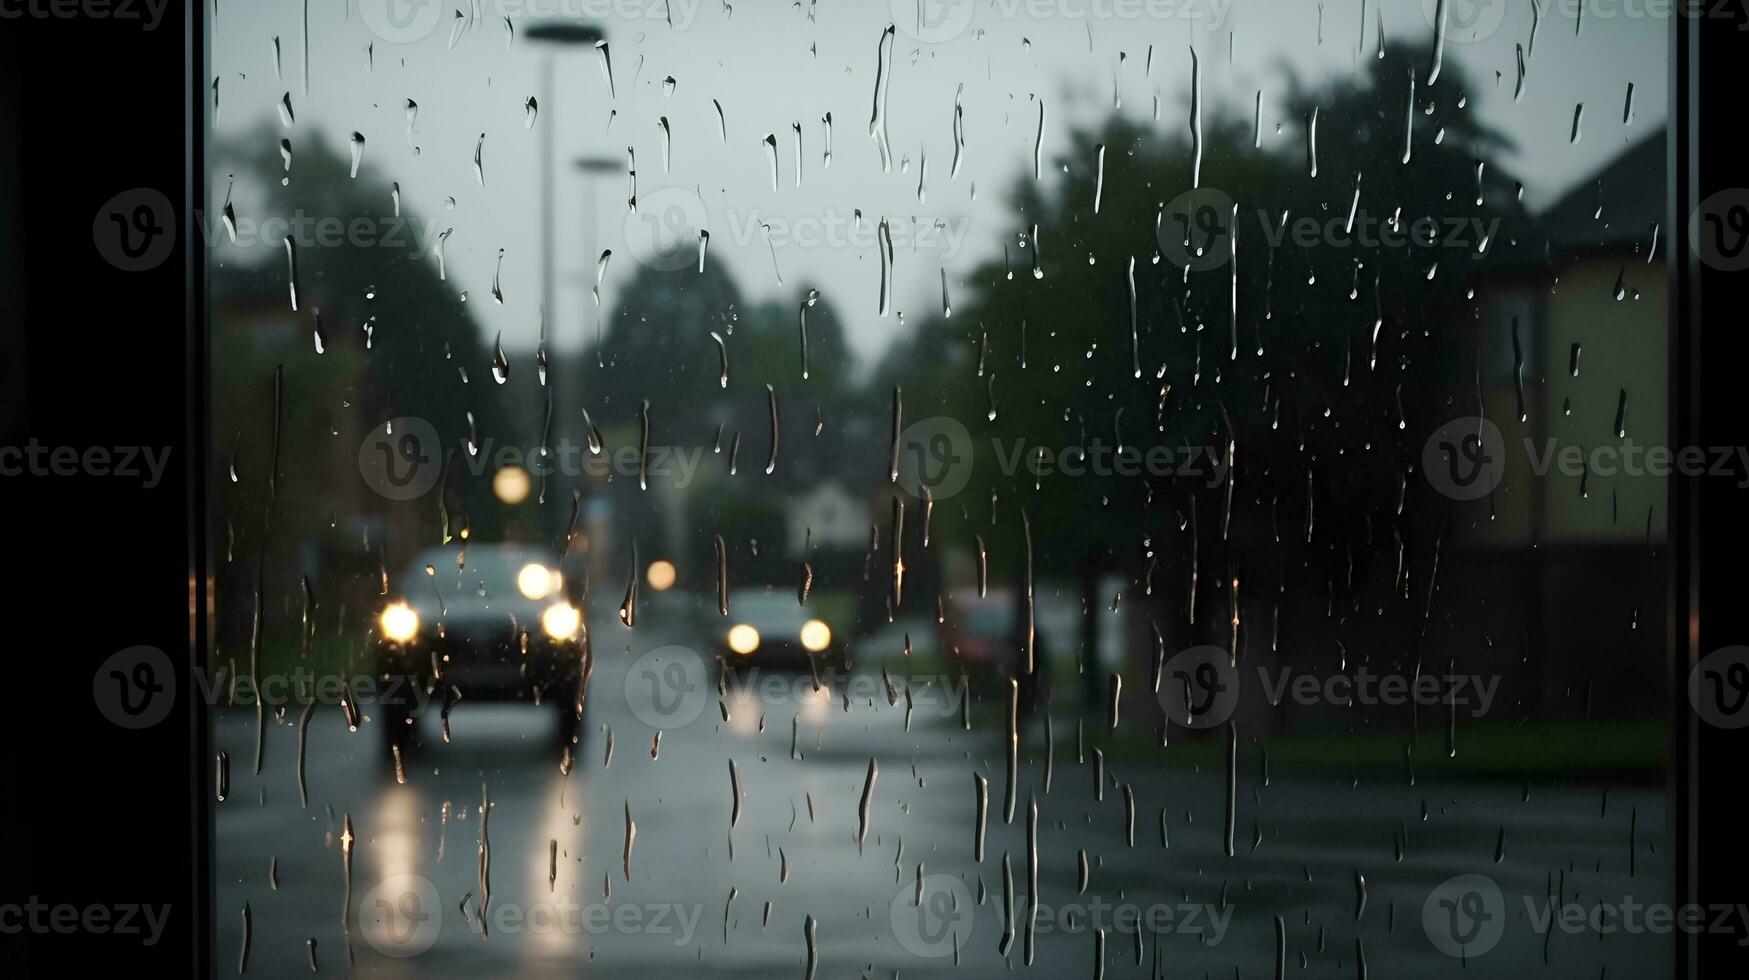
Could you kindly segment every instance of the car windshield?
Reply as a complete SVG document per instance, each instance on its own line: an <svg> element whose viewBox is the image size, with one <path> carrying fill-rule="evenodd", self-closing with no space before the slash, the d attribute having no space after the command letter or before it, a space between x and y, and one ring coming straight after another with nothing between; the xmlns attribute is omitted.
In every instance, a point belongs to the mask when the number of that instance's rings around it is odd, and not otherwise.
<svg viewBox="0 0 1749 980"><path fill-rule="evenodd" d="M770 628L799 627L810 618L807 608L798 603L793 595L760 592L736 592L731 594L729 616L731 620Z"/></svg>
<svg viewBox="0 0 1749 980"><path fill-rule="evenodd" d="M399 580L403 593L411 595L429 594L435 589L444 592L484 592L487 597L517 595L519 575L531 564L542 564L540 555L530 549L474 546L463 548L436 549L423 553L405 569Z"/></svg>

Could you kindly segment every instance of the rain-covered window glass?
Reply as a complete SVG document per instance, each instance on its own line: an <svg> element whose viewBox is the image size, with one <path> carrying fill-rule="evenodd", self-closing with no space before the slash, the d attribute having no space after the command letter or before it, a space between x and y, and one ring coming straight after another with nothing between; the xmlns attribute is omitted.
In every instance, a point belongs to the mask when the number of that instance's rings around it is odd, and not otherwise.
<svg viewBox="0 0 1749 980"><path fill-rule="evenodd" d="M1656 975L1678 939L1632 911L1673 901L1666 791L1667 306L1664 267L1667 19L1653 6L1417 0L800 0L362 0L212 5L207 167L216 625L205 689L216 750L214 961L258 975L497 976L1009 976L1397 976Z"/></svg>

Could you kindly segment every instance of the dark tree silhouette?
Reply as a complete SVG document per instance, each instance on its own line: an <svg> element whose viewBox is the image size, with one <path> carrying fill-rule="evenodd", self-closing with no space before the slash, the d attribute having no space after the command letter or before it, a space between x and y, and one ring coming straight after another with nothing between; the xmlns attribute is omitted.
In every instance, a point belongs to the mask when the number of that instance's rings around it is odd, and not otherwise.
<svg viewBox="0 0 1749 980"><path fill-rule="evenodd" d="M941 414L960 420L972 434L970 485L937 514L942 534L990 542L992 569L1018 569L1023 512L1031 524L1034 575L1079 579L1089 624L1081 643L1089 698L1105 686L1092 667L1091 611L1117 598L1095 593L1101 573L1121 574L1126 601L1141 601L1173 650L1199 640L1234 649L1275 642L1271 630L1233 626L1274 622L1284 595L1319 606L1354 604L1364 584L1389 594L1398 587L1396 539L1425 576L1446 510L1408 480L1430 420L1449 418L1458 399L1474 405L1478 310L1472 290L1483 271L1525 257L1513 234L1523 221L1513 184L1493 161L1502 143L1465 108L1465 82L1449 65L1437 86L1410 93L1410 72L1426 64L1426 51L1396 49L1355 76L1316 90L1294 87L1285 101L1303 153L1258 150L1249 120L1213 117L1204 122L1199 172L1187 126L1148 126L1117 116L1075 134L1062 183L1043 187L1026 175L1010 194L1016 223L1003 257L972 270L953 316L923 321L876 372L879 384L905 386L909 419ZM1132 658L1143 661L1150 643L1132 636ZM1402 631L1416 603L1398 602ZM1404 160L1405 133L1412 124L1411 156Z"/></svg>

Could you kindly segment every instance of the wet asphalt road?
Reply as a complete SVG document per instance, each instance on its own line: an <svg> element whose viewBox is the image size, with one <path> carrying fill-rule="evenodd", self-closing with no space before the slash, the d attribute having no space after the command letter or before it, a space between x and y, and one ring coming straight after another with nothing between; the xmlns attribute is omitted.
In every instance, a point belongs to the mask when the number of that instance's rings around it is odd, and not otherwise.
<svg viewBox="0 0 1749 980"><path fill-rule="evenodd" d="M372 720L349 732L338 708L313 710L305 753L308 806L298 799L296 712L267 721L263 773L253 775L254 711L228 710L214 716L214 746L230 756L230 793L215 806L216 971L232 976L244 952L244 905L249 906L248 976L311 976L310 938L319 975L486 977L806 976L813 916L816 977L1001 976L1027 969L1028 799L1038 801L1038 906L1028 972L1047 977L1094 977L1102 927L1104 976L1271 977L1280 917L1290 976L1358 977L1357 937L1371 977L1600 976L1655 977L1669 960L1670 935L1539 931L1531 920L1553 889L1572 901L1669 901L1663 802L1656 791L1588 788L1490 783L1417 784L1340 775L1239 772L1234 857L1224 854L1225 773L1111 764L1100 801L1092 761L1077 762L1071 723L1060 723L1048 794L1037 739L1025 747L1013 822L1005 821L1003 733L990 724L963 732L950 693L917 691L907 733L905 703L889 706L877 676L859 678L852 707L816 699L801 679L772 674L756 692L732 691L727 722L702 668L683 664L701 634L654 622L629 632L597 615L597 666L588 694L584 742L569 775L561 774L552 713L526 705L461 703L451 714L451 742L442 743L435 704L421 720L421 745L400 785ZM1459 930L1499 922L1498 944L1467 962L1437 949L1422 915L1441 883L1458 874L1482 874L1501 889L1500 901L1464 893L1437 916L1465 915ZM975 861L975 772L989 781L984 860ZM489 902L481 913L481 799L489 795ZM859 805L871 756L879 766L860 848ZM1015 937L1005 941L1003 856L1011 868ZM354 832L349 889L342 853L346 820ZM1134 792L1134 844L1129 844L1124 783ZM1078 891L1080 851L1086 851L1088 886ZM627 862L627 810L637 829ZM737 817L730 761L741 786Z"/></svg>

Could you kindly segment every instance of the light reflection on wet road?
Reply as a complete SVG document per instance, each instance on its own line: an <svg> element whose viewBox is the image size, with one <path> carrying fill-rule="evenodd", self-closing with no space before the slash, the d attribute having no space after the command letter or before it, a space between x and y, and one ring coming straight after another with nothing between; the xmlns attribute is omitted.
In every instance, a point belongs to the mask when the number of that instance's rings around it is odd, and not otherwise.
<svg viewBox="0 0 1749 980"><path fill-rule="evenodd" d="M344 975L350 946L355 974L382 977L670 976L704 967L726 976L803 976L805 917L818 919L819 976L999 976L1024 968L1024 928L1003 960L1003 854L1011 859L1018 916L1027 905L1026 801L1038 792L1040 906L1034 966L1038 976L1093 976L1094 926L1105 927L1105 976L1265 976L1274 968L1276 915L1286 926L1290 973L1353 978L1358 931L1372 976L1521 976L1544 962L1544 938L1530 927L1524 899L1563 885L1568 900L1665 900L1662 803L1656 791L1613 790L1605 810L1597 789L1536 787L1527 803L1518 784L1405 782L1334 775L1240 772L1236 856L1222 854L1225 773L1114 762L1098 802L1092 760L1077 764L1072 723L1059 726L1050 793L1032 742L1014 823L1002 821L1002 735L987 721L964 733L941 697L915 709L909 734L902 701L793 702L787 682L777 698L738 692L725 724L714 691L693 722L663 731L658 758L651 757L653 731L627 701L627 670L643 653L687 638L654 622L633 632L602 630L575 771L561 776L551 713L520 705L458 705L447 746L430 716L401 786L371 722L349 734L339 711L319 708L311 720L307 755L308 809L298 808L295 717L269 727L263 776L251 775L253 712L228 710L215 719L214 744L233 758L232 791L216 812L216 963L224 975L236 968L244 900L253 910L250 976L310 976L306 939L316 938L320 975ZM1505 891L1506 934L1497 948L1468 964L1435 950L1422 926L1422 906L1438 883L1459 873L1487 874ZM1669 936L1554 934L1546 952L1560 976L1651 975L1668 956ZM480 934L479 804L490 793L490 902ZM989 779L991 804L984 862L974 862L974 771ZM858 802L870 755L880 762L866 847L856 849ZM342 819L349 814L357 837L349 913L343 926ZM1140 954L1127 910L1146 909L1159 933L1143 931ZM732 830L730 759L739 766L743 812ZM1638 808L1638 867L1627 877L1630 809ZM1135 793L1135 845L1126 846L1124 781ZM637 828L628 881L623 869L628 805ZM1356 871L1366 874L1368 899L1357 923ZM1090 885L1078 895L1079 852L1086 849ZM1493 862L1500 825L1506 825L1505 860ZM913 905L920 868L925 880L922 914ZM791 758L791 719L799 713L797 750ZM1162 809L1171 845L1161 846Z"/></svg>

